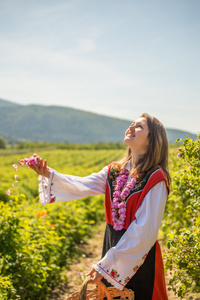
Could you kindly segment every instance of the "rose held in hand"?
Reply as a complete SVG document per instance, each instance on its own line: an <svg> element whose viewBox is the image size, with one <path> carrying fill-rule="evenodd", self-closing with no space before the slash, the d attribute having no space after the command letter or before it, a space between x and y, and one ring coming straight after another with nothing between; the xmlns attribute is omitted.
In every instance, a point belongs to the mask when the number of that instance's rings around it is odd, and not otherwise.
<svg viewBox="0 0 200 300"><path fill-rule="evenodd" d="M38 167L40 163L39 161L39 157L36 155L34 155L29 158L25 158L20 160L21 165L22 164L26 164L25 165L29 166L29 164L34 165L38 165Z"/></svg>
<svg viewBox="0 0 200 300"><path fill-rule="evenodd" d="M34 155L28 158L21 159L19 160L19 164L14 164L12 165L14 168L16 173L18 169L18 167L19 167L23 165L29 166L28 167L29 169L30 165L38 165L36 166L40 167L40 160L38 155L36 154L34 154ZM19 182L17 180L18 176L19 175L14 175L15 181L15 182ZM11 194L11 192L9 188L8 191L6 193L9 197ZM15 188L13 184L12 185L12 189L14 189Z"/></svg>

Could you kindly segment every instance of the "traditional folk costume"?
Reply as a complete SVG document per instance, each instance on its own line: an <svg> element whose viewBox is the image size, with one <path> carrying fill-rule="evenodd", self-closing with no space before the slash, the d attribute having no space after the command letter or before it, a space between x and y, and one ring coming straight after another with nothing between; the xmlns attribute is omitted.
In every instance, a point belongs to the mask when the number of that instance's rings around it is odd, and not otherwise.
<svg viewBox="0 0 200 300"><path fill-rule="evenodd" d="M67 201L83 198L84 197L105 194L105 205L106 227L102 255L102 259L92 267L104 277L102 280L106 285L112 285L121 290L125 287L135 290L135 300L167 300L163 263L159 244L157 240L157 236L162 219L169 190L164 172L159 168L155 168L144 177L142 181L135 185L125 200L126 204L126 215L125 222L122 230L115 230L113 227L112 209L113 193L115 189L116 181L113 177L113 171L112 164L102 169L99 173L94 173L85 177L81 177L70 175L63 175L50 168L51 171L50 178L39 176L39 190L40 200L42 204ZM130 162L126 167L129 172L130 166ZM131 181L130 175L128 181Z"/></svg>

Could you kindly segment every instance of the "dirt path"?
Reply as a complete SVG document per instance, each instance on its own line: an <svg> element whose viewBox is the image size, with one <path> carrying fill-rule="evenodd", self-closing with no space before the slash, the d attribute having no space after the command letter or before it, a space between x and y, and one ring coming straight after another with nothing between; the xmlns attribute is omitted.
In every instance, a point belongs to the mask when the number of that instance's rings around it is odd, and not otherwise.
<svg viewBox="0 0 200 300"><path fill-rule="evenodd" d="M84 281L85 275L90 269L93 264L100 260L101 256L101 252L103 241L103 236L104 232L105 224L99 225L99 230L97 234L86 243L81 245L81 250L82 254L80 257L73 261L71 267L66 271L66 275L69 280L70 281L66 284L56 288L49 299L52 300L67 300L68 296L77 291L79 291L81 283ZM173 291L167 291L168 295L168 300L176 300L181 299L174 295ZM168 288L169 277L170 276L166 275L166 283Z"/></svg>

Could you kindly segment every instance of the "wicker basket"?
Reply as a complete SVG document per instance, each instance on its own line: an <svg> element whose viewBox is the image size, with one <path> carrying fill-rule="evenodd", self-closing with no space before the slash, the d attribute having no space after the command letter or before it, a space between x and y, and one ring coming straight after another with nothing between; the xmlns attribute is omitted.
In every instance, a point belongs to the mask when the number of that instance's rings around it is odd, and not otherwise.
<svg viewBox="0 0 200 300"><path fill-rule="evenodd" d="M115 298L122 300L134 300L134 293L132 290L125 288L121 291L113 287L108 287L108 288L100 281L97 286L97 287L91 290L88 290L87 287L88 284L91 280L91 278L86 278L81 287L80 292L73 293L71 296L66 299L67 300L105 300L106 297L107 299L108 300L112 300Z"/></svg>

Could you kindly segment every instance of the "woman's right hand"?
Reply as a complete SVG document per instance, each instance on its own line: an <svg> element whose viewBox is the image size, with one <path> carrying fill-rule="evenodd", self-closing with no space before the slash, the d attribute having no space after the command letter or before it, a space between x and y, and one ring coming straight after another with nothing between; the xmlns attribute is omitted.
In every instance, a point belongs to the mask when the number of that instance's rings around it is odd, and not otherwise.
<svg viewBox="0 0 200 300"><path fill-rule="evenodd" d="M34 157L37 158L38 164L34 164L30 162L28 164L29 167L33 170L39 175L49 178L50 176L50 170L47 165L47 161L45 159L43 163L42 157L41 159L37 154L34 154Z"/></svg>

